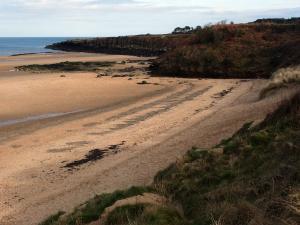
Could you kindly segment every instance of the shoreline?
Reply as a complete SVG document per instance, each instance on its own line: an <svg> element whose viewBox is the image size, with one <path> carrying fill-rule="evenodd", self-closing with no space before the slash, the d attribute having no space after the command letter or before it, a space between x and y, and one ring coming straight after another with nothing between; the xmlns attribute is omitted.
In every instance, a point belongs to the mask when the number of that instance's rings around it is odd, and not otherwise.
<svg viewBox="0 0 300 225"><path fill-rule="evenodd" d="M173 89L167 86L166 88L149 93L146 94L137 98L132 98L125 101L116 102L106 106L98 108L83 110L77 112L64 114L62 113L55 117L44 118L35 120L27 121L22 122L10 125L0 127L0 145L7 141L13 140L20 136L27 134L43 129L59 125L65 123L92 116L103 113L106 113L110 111L125 107L129 104L132 104L138 100L149 99L149 98L158 97L161 95L171 91Z"/></svg>
<svg viewBox="0 0 300 225"><path fill-rule="evenodd" d="M0 128L2 128L8 126L15 125L23 123L32 122L42 120L44 119L55 118L66 115L74 114L80 112L84 111L82 110L77 110L75 111L58 113L50 113L38 115L21 118L8 120L0 120Z"/></svg>

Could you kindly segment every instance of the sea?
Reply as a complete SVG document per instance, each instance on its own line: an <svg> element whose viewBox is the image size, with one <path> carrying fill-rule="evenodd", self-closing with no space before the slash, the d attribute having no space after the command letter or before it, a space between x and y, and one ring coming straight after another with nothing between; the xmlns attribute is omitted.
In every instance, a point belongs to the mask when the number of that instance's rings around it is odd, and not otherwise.
<svg viewBox="0 0 300 225"><path fill-rule="evenodd" d="M0 56L6 56L22 54L41 53L49 52L53 52L55 51L49 49L45 49L46 46L57 42L65 41L70 39L74 39L74 37L22 37L0 37Z"/></svg>

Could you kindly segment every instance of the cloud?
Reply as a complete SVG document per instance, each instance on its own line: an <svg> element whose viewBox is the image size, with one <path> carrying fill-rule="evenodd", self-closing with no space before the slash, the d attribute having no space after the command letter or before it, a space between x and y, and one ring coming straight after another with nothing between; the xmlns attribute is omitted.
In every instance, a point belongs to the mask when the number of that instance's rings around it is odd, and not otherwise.
<svg viewBox="0 0 300 225"><path fill-rule="evenodd" d="M128 4L132 4L136 2L133 0L0 0L4 2L0 3L0 4L4 4L15 7L19 7L24 8L33 9L37 8L42 9L63 7L76 8L82 7L90 5L113 5Z"/></svg>
<svg viewBox="0 0 300 225"><path fill-rule="evenodd" d="M251 0L253 1L243 0L238 1L234 0L200 0L202 1L196 0L1 0L0 6L2 5L6 5L6 7L17 8L25 10L52 10L56 11L65 10L76 10L74 9L83 10L87 9L90 10L116 10L120 11L131 10L145 10L154 9L152 10L169 8L169 10L180 9L184 8L189 9L195 9L199 10L206 9L211 9L217 11L225 11L256 10L279 9L285 8L286 6L293 7L300 7L300 0Z"/></svg>
<svg viewBox="0 0 300 225"><path fill-rule="evenodd" d="M201 25L211 22L216 22L225 19L229 21L242 22L252 21L258 18L267 17L291 17L300 15L300 0L246 0L242 0L238 1L234 0L131 0L0 0L0 36L103 36L148 33L163 33L170 32L174 27L188 25L192 26Z"/></svg>

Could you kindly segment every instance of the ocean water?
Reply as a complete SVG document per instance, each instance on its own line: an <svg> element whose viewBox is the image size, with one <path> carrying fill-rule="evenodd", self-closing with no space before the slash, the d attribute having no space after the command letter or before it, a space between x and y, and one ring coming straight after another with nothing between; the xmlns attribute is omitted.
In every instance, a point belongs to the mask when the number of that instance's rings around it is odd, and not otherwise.
<svg viewBox="0 0 300 225"><path fill-rule="evenodd" d="M74 38L60 37L41 37L43 38L37 37L32 38L28 37L24 38L18 37L0 37L0 56L6 56L18 54L37 53L47 52L51 52L53 51L49 49L45 49L45 46L58 42L64 41L69 39L73 39Z"/></svg>

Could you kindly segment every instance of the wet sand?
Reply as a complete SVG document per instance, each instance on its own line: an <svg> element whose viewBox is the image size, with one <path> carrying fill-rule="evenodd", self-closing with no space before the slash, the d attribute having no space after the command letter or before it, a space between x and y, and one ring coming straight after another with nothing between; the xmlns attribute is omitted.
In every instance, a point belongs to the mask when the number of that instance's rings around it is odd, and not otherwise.
<svg viewBox="0 0 300 225"><path fill-rule="evenodd" d="M137 97L160 89L163 87L151 85L145 86L137 85L135 81L130 82L125 79L117 79L105 78L97 79L94 73L77 73L71 75L67 74L66 77L62 77L56 74L42 74L28 75L20 77L17 76L10 78L1 79L0 86L0 94L1 98L0 107L0 127L1 121L11 119L29 117L51 113L65 113L102 107L131 98ZM126 85L123 84L126 80Z"/></svg>
<svg viewBox="0 0 300 225"><path fill-rule="evenodd" d="M31 55L15 57L0 57L0 93L1 99L0 106L1 110L0 115L0 127L2 121L20 118L30 117L52 113L65 113L102 107L131 98L146 94L153 91L162 89L162 87L152 85L148 87L137 85L135 81L123 83L126 79L115 79L107 78L97 79L94 73L81 72L73 73L38 73L34 74L26 72L14 72L14 66L20 65L44 63L53 63L61 61L115 61L126 60L131 58L135 59L137 57L130 57L118 56L114 57L105 55L79 54L62 54L48 55L46 54L41 56L35 55ZM59 77L62 75L66 77Z"/></svg>
<svg viewBox="0 0 300 225"><path fill-rule="evenodd" d="M296 88L291 88L263 100L258 100L259 91L266 84L265 80L242 81L238 80L189 79L148 77L145 73L130 79L126 77L105 77L97 79L93 73L71 73L62 79L58 73L37 74L17 72L7 72L0 72L1 86L7 91L0 93L4 100L1 107L8 106L1 114L1 120L7 120L51 113L60 113L84 110L71 114L0 127L0 225L27 225L36 224L46 217L60 210L67 212L97 194L126 188L135 185L150 184L156 172L166 167L193 146L209 147L232 134L246 122L261 120L276 107L281 100L294 92ZM25 62L54 62L70 60L122 60L134 57L71 53L53 56L18 56ZM15 65L20 64L0 57L0 69L10 69ZM145 85L136 84L145 79L151 84Z"/></svg>

